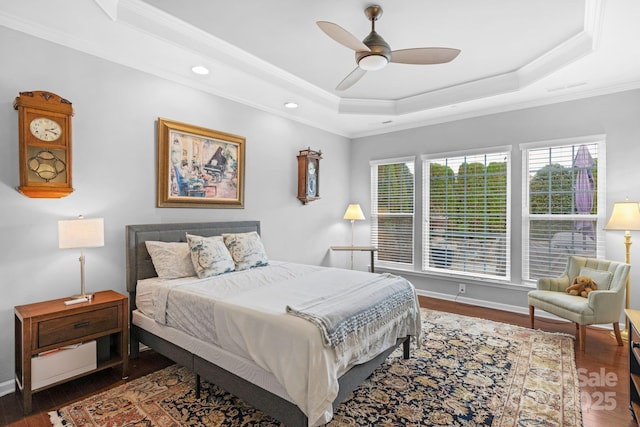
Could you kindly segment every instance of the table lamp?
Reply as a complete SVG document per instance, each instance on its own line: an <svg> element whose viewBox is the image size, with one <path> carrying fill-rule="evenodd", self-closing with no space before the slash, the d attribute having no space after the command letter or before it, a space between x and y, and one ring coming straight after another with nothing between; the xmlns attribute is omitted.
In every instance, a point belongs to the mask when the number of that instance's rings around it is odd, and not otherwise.
<svg viewBox="0 0 640 427"><path fill-rule="evenodd" d="M73 298L86 298L91 299L93 295L85 293L85 275L84 271L85 261L85 257L83 253L83 248L100 247L104 246L104 229L103 218L85 219L81 214L78 219L70 220L62 220L58 221L58 226L59 248L64 249L71 248L80 249L80 255L79 260L80 264L81 284L81 289L80 294L71 296Z"/></svg>

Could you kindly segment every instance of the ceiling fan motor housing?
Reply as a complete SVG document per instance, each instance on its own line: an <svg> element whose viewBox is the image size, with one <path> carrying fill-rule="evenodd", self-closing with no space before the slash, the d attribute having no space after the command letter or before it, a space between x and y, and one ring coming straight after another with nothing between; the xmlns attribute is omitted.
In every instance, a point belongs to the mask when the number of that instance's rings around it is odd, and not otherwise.
<svg viewBox="0 0 640 427"><path fill-rule="evenodd" d="M370 51L358 51L355 53L356 61L360 67L366 70L377 70L382 68L387 65L391 58L391 51L390 47L384 39L373 30L363 41L363 43L370 48Z"/></svg>

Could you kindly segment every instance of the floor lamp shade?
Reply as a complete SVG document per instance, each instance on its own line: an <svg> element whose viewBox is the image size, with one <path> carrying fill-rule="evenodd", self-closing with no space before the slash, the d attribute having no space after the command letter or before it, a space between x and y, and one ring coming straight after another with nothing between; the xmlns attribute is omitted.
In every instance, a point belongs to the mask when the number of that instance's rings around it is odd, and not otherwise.
<svg viewBox="0 0 640 427"><path fill-rule="evenodd" d="M58 223L58 232L59 248L64 249L76 248L81 250L79 260L80 264L81 284L81 290L80 294L74 295L73 298L84 298L91 299L92 295L85 293L85 276L84 272L85 262L85 257L83 252L83 248L100 247L104 246L104 223L103 218L85 219L81 215L78 219L70 220L60 220Z"/></svg>
<svg viewBox="0 0 640 427"><path fill-rule="evenodd" d="M614 205L613 210L608 222L604 228L605 230L636 231L640 230L640 203L626 201L624 202L616 202Z"/></svg>

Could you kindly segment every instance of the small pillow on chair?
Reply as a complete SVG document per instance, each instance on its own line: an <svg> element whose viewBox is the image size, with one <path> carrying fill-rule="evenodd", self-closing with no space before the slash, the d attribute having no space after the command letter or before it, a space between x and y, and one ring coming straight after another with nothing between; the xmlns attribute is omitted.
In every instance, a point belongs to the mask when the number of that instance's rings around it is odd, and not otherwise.
<svg viewBox="0 0 640 427"><path fill-rule="evenodd" d="M588 277L592 279L596 284L599 290L608 290L611 284L613 276L611 272L603 270L598 270L586 267L582 267L580 271L579 275Z"/></svg>

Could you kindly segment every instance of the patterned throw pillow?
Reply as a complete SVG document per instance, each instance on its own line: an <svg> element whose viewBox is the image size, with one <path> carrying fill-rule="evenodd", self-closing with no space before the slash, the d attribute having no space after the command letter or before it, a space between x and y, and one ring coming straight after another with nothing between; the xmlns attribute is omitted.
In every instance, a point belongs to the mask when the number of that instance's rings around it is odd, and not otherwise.
<svg viewBox="0 0 640 427"><path fill-rule="evenodd" d="M232 234L222 234L225 244L232 256L236 270L243 270L268 265L268 260L265 249L257 232L253 232Z"/></svg>
<svg viewBox="0 0 640 427"><path fill-rule="evenodd" d="M234 269L234 262L221 236L204 237L187 234L187 240L191 253L191 261L199 278L209 277L233 271Z"/></svg>
<svg viewBox="0 0 640 427"><path fill-rule="evenodd" d="M191 254L187 243L183 242L172 242L150 241L145 241L146 248L150 255L158 277L162 279L172 279L184 277L197 276L191 258Z"/></svg>

